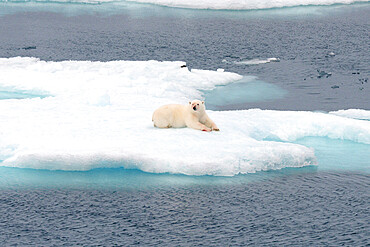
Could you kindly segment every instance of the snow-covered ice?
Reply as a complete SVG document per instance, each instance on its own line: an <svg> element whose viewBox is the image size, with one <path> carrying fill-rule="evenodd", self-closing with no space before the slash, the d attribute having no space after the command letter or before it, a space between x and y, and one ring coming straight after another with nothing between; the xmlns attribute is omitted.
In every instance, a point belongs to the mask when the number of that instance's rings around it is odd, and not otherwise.
<svg viewBox="0 0 370 247"><path fill-rule="evenodd" d="M370 112L369 110L357 109L349 109L347 110L343 110L328 112L331 114L339 116L351 118L355 119L370 120Z"/></svg>
<svg viewBox="0 0 370 247"><path fill-rule="evenodd" d="M212 175L231 176L236 174L278 169L286 167L299 167L318 164L313 149L292 142L303 137L314 136L343 139L361 143L370 144L370 122L331 114L315 112L277 111L254 109L239 111L206 111L222 131L206 133L187 128L181 129L158 129L153 127L151 120L152 112L161 105L169 103L179 103L184 104L193 99L203 99L203 91L212 90L217 86L235 83L244 77L240 75L222 71L190 70L181 67L185 62L133 61L120 61L102 62L78 61L46 62L35 58L17 57L0 59L0 87L49 96L42 98L10 99L0 100L0 165L4 166L59 170L86 170L105 167L120 167L131 168L154 173L175 173L193 175Z"/></svg>
<svg viewBox="0 0 370 247"><path fill-rule="evenodd" d="M358 1L354 0L304 0L300 1L296 0L237 0L188 0L184 1L178 0L126 0L129 1L144 3L148 3L171 7L187 8L202 9L220 9L241 10L264 9L274 8L289 7L297 6L318 5L348 4L356 2L367 2L367 0L362 0Z"/></svg>

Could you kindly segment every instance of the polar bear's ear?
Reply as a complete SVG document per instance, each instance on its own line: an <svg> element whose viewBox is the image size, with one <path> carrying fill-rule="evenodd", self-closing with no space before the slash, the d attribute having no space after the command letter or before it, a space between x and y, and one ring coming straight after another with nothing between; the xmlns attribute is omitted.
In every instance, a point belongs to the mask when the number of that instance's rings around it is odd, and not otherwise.
<svg viewBox="0 0 370 247"><path fill-rule="evenodd" d="M202 104L204 104L204 101L202 101Z"/></svg>
<svg viewBox="0 0 370 247"><path fill-rule="evenodd" d="M190 100L189 103L190 104L191 104Z"/></svg>

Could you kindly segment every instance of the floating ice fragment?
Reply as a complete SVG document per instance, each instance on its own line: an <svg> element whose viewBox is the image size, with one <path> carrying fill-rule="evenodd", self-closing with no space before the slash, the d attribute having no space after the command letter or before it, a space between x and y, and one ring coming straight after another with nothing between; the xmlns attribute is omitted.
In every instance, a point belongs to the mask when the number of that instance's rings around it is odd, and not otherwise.
<svg viewBox="0 0 370 247"><path fill-rule="evenodd" d="M278 58L269 58L267 59L262 59L264 60L259 59L255 59L240 61L234 61L233 63L237 65L253 65L264 64L272 62L280 62L280 59Z"/></svg>
<svg viewBox="0 0 370 247"><path fill-rule="evenodd" d="M324 56L327 58L334 57L336 54L334 52L330 52L326 55Z"/></svg>

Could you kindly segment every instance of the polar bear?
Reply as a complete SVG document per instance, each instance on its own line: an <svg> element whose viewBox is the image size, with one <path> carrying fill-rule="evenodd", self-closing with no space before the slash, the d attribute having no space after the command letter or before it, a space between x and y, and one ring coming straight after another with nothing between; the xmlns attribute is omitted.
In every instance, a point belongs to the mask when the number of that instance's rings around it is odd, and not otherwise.
<svg viewBox="0 0 370 247"><path fill-rule="evenodd" d="M204 131L220 131L216 125L208 116L205 111L205 106L204 101L194 100L186 105L173 104L161 106L161 107L154 111L152 118L155 127L162 128L169 128L173 127L175 128L188 127Z"/></svg>

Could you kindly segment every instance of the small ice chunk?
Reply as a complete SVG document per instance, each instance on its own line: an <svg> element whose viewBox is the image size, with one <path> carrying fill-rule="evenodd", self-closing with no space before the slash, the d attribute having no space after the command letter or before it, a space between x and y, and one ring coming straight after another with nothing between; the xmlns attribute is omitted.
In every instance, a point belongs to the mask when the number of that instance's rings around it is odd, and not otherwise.
<svg viewBox="0 0 370 247"><path fill-rule="evenodd" d="M272 62L280 62L280 59L278 58L272 57L274 58L260 59L255 59L239 61L234 61L233 63L237 65L255 65L264 64Z"/></svg>
<svg viewBox="0 0 370 247"><path fill-rule="evenodd" d="M270 62L280 62L280 59L278 58L268 58L267 60Z"/></svg>

